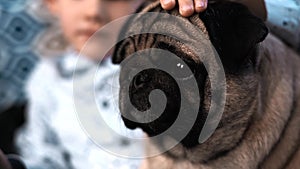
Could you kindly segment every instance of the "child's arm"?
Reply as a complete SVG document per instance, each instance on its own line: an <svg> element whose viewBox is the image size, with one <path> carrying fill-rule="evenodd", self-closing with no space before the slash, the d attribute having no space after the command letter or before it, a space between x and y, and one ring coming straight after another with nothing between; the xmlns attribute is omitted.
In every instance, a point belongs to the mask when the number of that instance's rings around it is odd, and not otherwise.
<svg viewBox="0 0 300 169"><path fill-rule="evenodd" d="M3 169L12 169L6 157L0 149L0 168Z"/></svg>

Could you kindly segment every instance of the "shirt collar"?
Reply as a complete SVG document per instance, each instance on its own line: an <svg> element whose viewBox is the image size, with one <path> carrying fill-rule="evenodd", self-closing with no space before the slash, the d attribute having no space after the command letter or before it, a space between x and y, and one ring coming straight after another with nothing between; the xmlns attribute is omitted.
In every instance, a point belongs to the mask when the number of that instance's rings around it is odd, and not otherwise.
<svg viewBox="0 0 300 169"><path fill-rule="evenodd" d="M56 66L59 73L62 77L66 78L70 78L72 77L74 73L78 75L85 74L87 71L96 66L96 64L92 61L87 58L88 57L80 56L77 52L73 51L68 51L64 56L60 57L57 58L56 62Z"/></svg>

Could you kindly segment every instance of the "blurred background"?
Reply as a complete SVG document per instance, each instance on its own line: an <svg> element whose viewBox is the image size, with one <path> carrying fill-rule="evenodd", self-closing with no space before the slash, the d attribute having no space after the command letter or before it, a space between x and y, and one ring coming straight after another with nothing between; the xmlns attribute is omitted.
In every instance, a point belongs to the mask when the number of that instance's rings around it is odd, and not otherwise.
<svg viewBox="0 0 300 169"><path fill-rule="evenodd" d="M298 51L299 54L300 50L300 0L265 0L267 10L268 14L267 23L272 33L273 33L279 37L285 42L293 48Z"/></svg>
<svg viewBox="0 0 300 169"><path fill-rule="evenodd" d="M16 153L15 147L13 144L13 136L16 129L24 123L26 110L26 97L24 92L25 82L39 60L39 56L53 57L58 55L63 51L66 46L65 41L61 38L59 30L55 24L51 24L53 19L45 9L40 0L0 0L0 148L6 153Z"/></svg>

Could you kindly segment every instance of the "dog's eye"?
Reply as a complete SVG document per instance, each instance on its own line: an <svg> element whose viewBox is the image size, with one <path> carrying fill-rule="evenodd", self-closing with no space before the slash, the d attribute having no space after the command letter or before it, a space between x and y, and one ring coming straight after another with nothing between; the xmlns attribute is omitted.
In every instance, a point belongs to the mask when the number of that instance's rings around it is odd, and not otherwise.
<svg viewBox="0 0 300 169"><path fill-rule="evenodd" d="M190 60L184 58L180 58L176 56L174 56L164 52L160 53L162 51L156 51L156 53L154 54L147 55L147 57L152 65L157 68L165 71L171 75L174 78L178 80L187 80L193 77L194 75L194 70L191 69L194 62Z"/></svg>
<svg viewBox="0 0 300 169"><path fill-rule="evenodd" d="M184 61L178 62L179 61L175 62L177 61L173 62L172 64L172 61L169 65L171 66L169 67L172 72L173 77L179 80L187 80L193 77L194 76L193 72L188 65L188 63L187 65Z"/></svg>
<svg viewBox="0 0 300 169"><path fill-rule="evenodd" d="M194 61L189 60L185 58L181 58L177 56L172 53L168 53L164 51L159 50L157 51L151 51L144 56L144 58L147 58L150 64L154 66L153 68L161 69L162 70L170 74L174 79L181 80L186 80L191 79L194 75L194 70L191 69L193 66Z"/></svg>

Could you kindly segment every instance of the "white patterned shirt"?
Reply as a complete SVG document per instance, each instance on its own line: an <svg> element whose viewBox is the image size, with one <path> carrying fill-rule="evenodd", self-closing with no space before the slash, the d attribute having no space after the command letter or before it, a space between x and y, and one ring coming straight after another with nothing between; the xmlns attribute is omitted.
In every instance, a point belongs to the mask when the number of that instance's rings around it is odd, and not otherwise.
<svg viewBox="0 0 300 169"><path fill-rule="evenodd" d="M43 59L37 66L30 78L27 87L27 92L29 99L28 117L26 126L18 132L17 143L24 161L29 169L136 169L139 167L141 160L117 156L112 153L121 153L121 156L133 156L143 153L143 144L134 144L128 137L141 138L143 138L142 130L127 130L122 121L119 114L117 102L118 98L118 73L119 67L112 64L110 59L106 59L99 67L94 63L82 57L77 61L77 53L71 52L62 57L57 59ZM77 62L76 79L72 76ZM127 137L123 137L112 132L110 128L119 133ZM94 99L97 104L97 112L93 107ZM103 117L104 121L99 120L99 117ZM109 128L105 127L107 124Z"/></svg>

